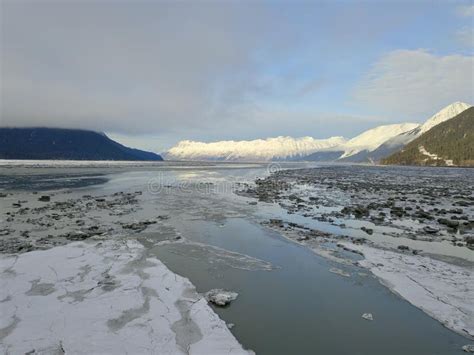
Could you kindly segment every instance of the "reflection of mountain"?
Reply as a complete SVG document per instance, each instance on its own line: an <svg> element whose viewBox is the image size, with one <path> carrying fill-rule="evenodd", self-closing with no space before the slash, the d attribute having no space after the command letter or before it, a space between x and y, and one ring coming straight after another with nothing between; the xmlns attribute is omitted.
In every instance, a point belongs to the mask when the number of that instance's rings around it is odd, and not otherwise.
<svg viewBox="0 0 474 355"><path fill-rule="evenodd" d="M161 156L154 153L139 150L126 147L112 140L102 133L84 130L51 128L0 128L0 159L21 159L90 160L118 160L157 161L162 160Z"/></svg>

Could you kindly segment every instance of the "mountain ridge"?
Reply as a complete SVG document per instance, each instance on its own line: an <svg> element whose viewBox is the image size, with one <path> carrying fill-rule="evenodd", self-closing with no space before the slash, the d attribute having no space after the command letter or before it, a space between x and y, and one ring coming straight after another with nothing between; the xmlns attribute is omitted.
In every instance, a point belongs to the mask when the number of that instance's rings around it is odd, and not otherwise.
<svg viewBox="0 0 474 355"><path fill-rule="evenodd" d="M378 126L362 133L348 141L344 147L346 152L338 159L343 159L357 154L363 151L367 151L370 152L376 149L386 141L396 136L418 128L421 125L414 123L404 123L400 124L395 124Z"/></svg>
<svg viewBox="0 0 474 355"><path fill-rule="evenodd" d="M443 121L426 131L399 151L385 158L381 162L388 165L413 165L436 166L461 166L470 167L474 166L474 107L470 107L451 119Z"/></svg>
<svg viewBox="0 0 474 355"><path fill-rule="evenodd" d="M326 139L316 139L310 136L298 138L280 136L273 138L237 141L233 140L210 142L202 142L185 140L180 142L165 153L167 158L179 160L206 160L241 161L245 160L252 161L291 160L356 162L375 163L400 149L433 127L454 117L472 106L458 101L443 108L421 124L413 123L403 123L378 126L365 131L349 140L342 137L333 137Z"/></svg>
<svg viewBox="0 0 474 355"><path fill-rule="evenodd" d="M430 129L439 124L453 118L472 106L466 103L458 101L445 107L436 113L419 126L411 131L403 133L387 141L374 151L368 155L369 159L379 161L398 151L411 142Z"/></svg>
<svg viewBox="0 0 474 355"><path fill-rule="evenodd" d="M324 157L333 160L354 155L364 150L371 151L375 149L388 139L406 131L411 130L420 125L412 123L404 123L400 124L383 125L368 130L349 140L339 136L332 137L325 139L317 139L310 137L295 138L286 136L262 139L237 141L233 140L212 142L207 143L187 140L181 141L175 146L166 152L165 158L179 160L213 160L236 161L300 160L311 159L318 153L318 161L325 161Z"/></svg>
<svg viewBox="0 0 474 355"><path fill-rule="evenodd" d="M170 159L195 160L224 160L228 161L239 160L269 160L285 158L291 158L299 156L307 155L319 150L331 150L346 142L343 137L331 137L327 139L315 139L311 137L306 137L296 138L285 136L280 136L272 138L251 140L236 141L232 140L206 143L186 140L180 142L169 150L165 156Z"/></svg>
<svg viewBox="0 0 474 355"><path fill-rule="evenodd" d="M15 127L0 127L0 159L18 159L22 160L26 159L39 160L114 160L137 161L159 161L163 160L161 156L154 153L127 147L109 138L105 133L79 129L48 128L46 127L27 127L23 128Z"/></svg>

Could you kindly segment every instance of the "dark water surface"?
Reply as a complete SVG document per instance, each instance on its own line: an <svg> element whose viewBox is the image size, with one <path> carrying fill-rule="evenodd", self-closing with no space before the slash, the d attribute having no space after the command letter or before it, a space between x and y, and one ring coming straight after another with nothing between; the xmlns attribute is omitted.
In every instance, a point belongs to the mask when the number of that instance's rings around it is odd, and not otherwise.
<svg viewBox="0 0 474 355"><path fill-rule="evenodd" d="M180 229L187 238L253 256L270 262L279 268L272 271L247 271L230 268L225 265L216 265L209 260L187 259L186 252L178 253L180 245L157 246L153 251L171 270L187 277L197 286L198 291L204 292L213 288L225 288L239 293L238 299L227 308L215 308L216 312L227 322L236 324L232 331L242 344L260 354L446 354L461 353L460 348L467 340L445 328L439 323L395 295L369 275L361 276L354 269L341 267L352 274L350 279L328 272L329 267L337 266L307 249L283 239L277 234L265 231L260 227L241 219L231 219L223 226L200 221L184 225ZM362 319L361 314L371 312L375 320L371 322Z"/></svg>

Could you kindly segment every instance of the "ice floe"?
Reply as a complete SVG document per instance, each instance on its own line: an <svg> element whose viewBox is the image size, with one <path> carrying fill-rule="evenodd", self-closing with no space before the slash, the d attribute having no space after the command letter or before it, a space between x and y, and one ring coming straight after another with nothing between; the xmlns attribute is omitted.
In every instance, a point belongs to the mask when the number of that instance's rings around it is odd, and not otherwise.
<svg viewBox="0 0 474 355"><path fill-rule="evenodd" d="M116 240L100 242L77 242L43 251L35 251L15 256L0 256L0 353L26 353L32 351L50 353L107 353L214 354L248 354L230 332L225 322L217 316L188 280L173 273L157 259L146 257L142 244L131 240Z"/></svg>
<svg viewBox="0 0 474 355"><path fill-rule="evenodd" d="M238 293L230 291L228 291L220 289L212 289L205 294L206 299L210 302L216 305L221 307L225 306L229 304L237 298L238 294Z"/></svg>
<svg viewBox="0 0 474 355"><path fill-rule="evenodd" d="M424 256L399 253L392 251L374 248L367 245L361 245L342 243L348 248L361 252L365 259L357 262L358 264L368 269L388 287L409 302L440 322L447 327L465 336L474 338L474 305L472 301L474 293L474 276L472 268L455 265Z"/></svg>
<svg viewBox="0 0 474 355"><path fill-rule="evenodd" d="M182 255L186 255L187 258L193 258L199 260L206 260L210 263L221 267L225 266L241 270L256 271L269 271L279 268L266 261L243 254L231 251L207 244L189 241L183 237L179 242L174 242L168 246L168 250L173 250L174 253Z"/></svg>
<svg viewBox="0 0 474 355"><path fill-rule="evenodd" d="M363 313L361 317L366 320L371 321L375 320L374 319L372 314L370 313Z"/></svg>

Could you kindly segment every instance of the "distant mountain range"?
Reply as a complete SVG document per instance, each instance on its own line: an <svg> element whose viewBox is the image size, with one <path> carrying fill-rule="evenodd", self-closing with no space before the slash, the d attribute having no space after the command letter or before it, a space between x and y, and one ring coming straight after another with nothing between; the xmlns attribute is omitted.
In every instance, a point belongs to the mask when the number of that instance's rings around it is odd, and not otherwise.
<svg viewBox="0 0 474 355"><path fill-rule="evenodd" d="M120 144L108 138L105 134L92 131L75 129L45 128L0 128L0 159L25 159L44 160L48 159L63 160L114 160L137 161L158 161L163 160L161 156L157 154L127 147Z"/></svg>
<svg viewBox="0 0 474 355"><path fill-rule="evenodd" d="M453 118L430 127L426 130L420 136L409 143L399 151L382 160L382 164L413 165L448 166L474 166L474 107L471 107L459 114Z"/></svg>
<svg viewBox="0 0 474 355"><path fill-rule="evenodd" d="M163 154L167 159L180 160L245 161L311 161L401 164L473 166L474 157L474 134L473 109L467 103L457 102L444 108L422 124L408 123L385 125L368 130L349 140L339 136L326 139L281 137L243 141L221 141L208 143L185 140L180 142ZM164 159L160 155L124 146L107 137L104 133L75 129L45 128L0 128L0 159L40 159L97 160L158 161Z"/></svg>
<svg viewBox="0 0 474 355"><path fill-rule="evenodd" d="M179 142L176 146L170 149L165 155L166 159L185 160L212 160L235 161L252 161L283 160L302 157L317 151L329 150L330 151L336 149L346 142L343 137L333 137L326 139L315 139L311 137L296 138L288 137L275 137L277 138L260 139L249 141L225 141L206 143L191 141L187 140Z"/></svg>
<svg viewBox="0 0 474 355"><path fill-rule="evenodd" d="M348 140L342 137L333 137L326 139L315 139L311 137L294 138L290 137L280 137L254 140L250 141L223 141L207 143L191 141L182 141L166 152L165 157L169 159L182 160L213 160L236 161L257 161L280 160L312 160L316 152L319 160L325 160L329 157L333 159L340 159L347 158L363 151L372 151L390 138L418 127L417 124L406 123L382 126L369 130L352 139Z"/></svg>
<svg viewBox="0 0 474 355"><path fill-rule="evenodd" d="M349 140L342 137L333 137L326 139L315 139L311 137L296 138L288 137L281 137L243 141L221 141L208 143L192 141L182 141L165 153L166 159L183 160L208 160L231 161L269 161L273 160L306 161L331 161L369 163L376 163L396 152L434 127L456 116L472 106L461 102L455 102L438 112L423 124L409 123L396 124L380 126L369 130Z"/></svg>

